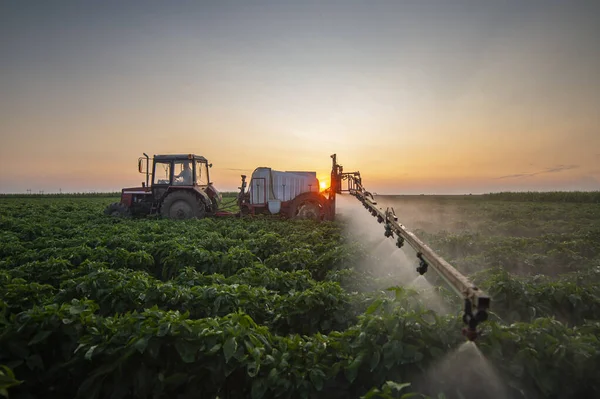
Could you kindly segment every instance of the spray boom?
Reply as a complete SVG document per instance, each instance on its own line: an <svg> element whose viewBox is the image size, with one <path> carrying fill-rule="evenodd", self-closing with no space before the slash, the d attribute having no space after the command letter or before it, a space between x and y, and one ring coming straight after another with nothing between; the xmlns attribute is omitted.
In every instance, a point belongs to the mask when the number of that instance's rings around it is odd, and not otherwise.
<svg viewBox="0 0 600 399"><path fill-rule="evenodd" d="M463 315L463 321L466 325L461 332L469 341L473 341L481 334L477 329L479 323L486 321L488 317L487 311L490 305L490 298L446 261L423 242L414 234L406 229L402 224L398 223L398 218L393 208L387 208L385 212L378 208L372 194L363 188L360 172L343 173L343 167L337 164L335 155L332 155L333 162L332 177L337 193L347 192L356 197L378 222L384 224L384 237L397 237L396 246L401 249L406 242L416 251L419 264L416 270L422 275L426 273L430 267L460 296L464 298L465 303ZM342 190L342 180L347 180L347 190Z"/></svg>

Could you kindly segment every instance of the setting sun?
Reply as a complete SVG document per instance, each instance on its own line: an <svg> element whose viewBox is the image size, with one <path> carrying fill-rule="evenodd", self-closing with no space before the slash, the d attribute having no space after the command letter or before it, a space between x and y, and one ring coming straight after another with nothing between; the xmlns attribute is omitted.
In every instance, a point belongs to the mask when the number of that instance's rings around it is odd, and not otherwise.
<svg viewBox="0 0 600 399"><path fill-rule="evenodd" d="M320 186L320 190L322 191L326 189L327 187L328 186L326 181L320 181L319 186Z"/></svg>

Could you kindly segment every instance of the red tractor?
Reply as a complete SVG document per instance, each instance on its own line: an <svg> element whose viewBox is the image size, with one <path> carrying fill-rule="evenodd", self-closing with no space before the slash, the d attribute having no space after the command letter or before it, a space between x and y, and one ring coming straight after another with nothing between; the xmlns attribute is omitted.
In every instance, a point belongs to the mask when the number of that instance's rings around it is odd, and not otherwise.
<svg viewBox="0 0 600 399"><path fill-rule="evenodd" d="M219 210L222 197L210 180L209 170L212 165L204 157L191 154L167 155L155 155L150 163L150 157L144 153L144 157L138 159L138 172L146 174L146 182L140 187L122 189L121 202L111 204L106 208L105 214L113 216L140 216L157 214L165 218L178 219L201 218L208 216L236 216L262 214L276 214L295 219L333 220L335 215L335 195L340 192L341 180L344 174L333 155L332 186L322 192L315 172L297 171L280 172L263 166L255 169L248 185L244 174L237 200L239 212L235 213Z"/></svg>
<svg viewBox="0 0 600 399"><path fill-rule="evenodd" d="M140 187L122 189L121 202L110 204L105 210L105 214L113 216L137 216L159 214L164 218L179 219L200 218L217 213L222 197L210 180L209 169L212 165L206 158L192 154L162 155L155 155L152 160L152 170L150 174L150 158L144 153L145 158L139 158L138 163L139 172L146 174L146 182ZM152 177L151 185L148 185Z"/></svg>

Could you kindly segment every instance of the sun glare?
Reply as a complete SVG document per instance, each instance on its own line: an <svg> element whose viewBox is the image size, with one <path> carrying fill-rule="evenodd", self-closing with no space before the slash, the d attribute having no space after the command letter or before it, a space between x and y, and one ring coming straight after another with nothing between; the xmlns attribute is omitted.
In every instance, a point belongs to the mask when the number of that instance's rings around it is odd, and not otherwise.
<svg viewBox="0 0 600 399"><path fill-rule="evenodd" d="M320 186L320 190L322 191L326 189L327 187L327 182L323 181L320 181L319 186Z"/></svg>

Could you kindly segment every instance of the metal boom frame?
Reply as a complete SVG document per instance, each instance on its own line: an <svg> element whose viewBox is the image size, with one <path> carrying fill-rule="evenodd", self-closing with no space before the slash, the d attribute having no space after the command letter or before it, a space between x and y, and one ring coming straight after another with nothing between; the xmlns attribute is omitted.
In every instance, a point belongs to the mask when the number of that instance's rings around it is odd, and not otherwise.
<svg viewBox="0 0 600 399"><path fill-rule="evenodd" d="M385 229L384 235L391 238L395 233L397 237L396 245L400 248L407 242L416 252L419 263L418 272L422 275L427 271L429 266L460 296L465 300L463 320L466 325L462 333L470 340L475 340L480 333L477 330L477 325L488 319L487 310L490 306L490 298L467 278L458 271L403 225L399 222L393 208L388 208L384 211L377 207L377 203L372 194L364 189L359 172L344 173L341 165L337 164L337 159L335 153L331 156L333 163L331 177L331 194L335 199L335 193L347 192L357 198L379 223L384 223ZM347 189L342 188L342 181L347 181Z"/></svg>

